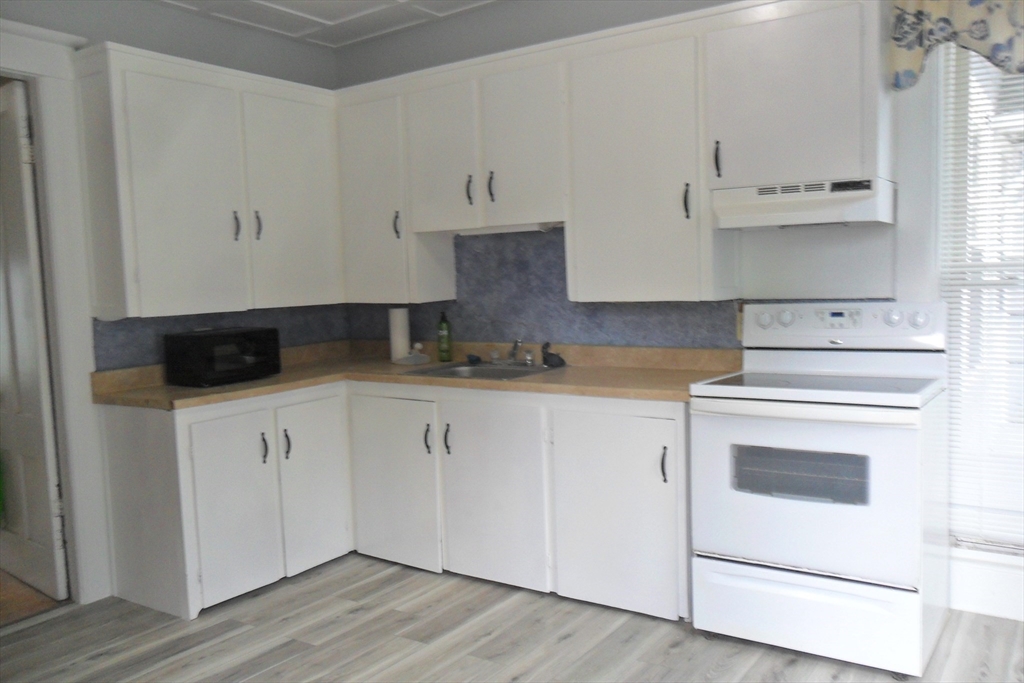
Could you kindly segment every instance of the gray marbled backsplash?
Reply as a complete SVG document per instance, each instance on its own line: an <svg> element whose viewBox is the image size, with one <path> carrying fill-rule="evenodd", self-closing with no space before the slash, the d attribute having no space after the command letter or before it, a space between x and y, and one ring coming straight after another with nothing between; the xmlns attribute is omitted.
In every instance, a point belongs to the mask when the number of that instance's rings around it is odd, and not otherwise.
<svg viewBox="0 0 1024 683"><path fill-rule="evenodd" d="M564 230L555 229L545 233L531 232L456 237L455 250L458 300L409 306L412 341L434 339L440 312L445 311L452 324L453 338L463 341L510 341L519 337L531 342L550 341L554 344L578 344L677 347L739 348L736 336L736 302L577 303L568 301L565 276ZM349 326L352 339L388 339L387 305L349 305Z"/></svg>
<svg viewBox="0 0 1024 683"><path fill-rule="evenodd" d="M725 348L739 348L735 332L736 302L574 303L566 299L564 230L555 229L545 233L533 232L456 237L455 247L458 300L409 306L412 341L434 339L440 313L445 310L452 325L453 338L460 341L511 341L519 336L527 341L561 344ZM110 322L94 321L94 341L97 371L163 363L163 334L205 327L270 326L280 329L282 347L346 339L388 339L388 305L351 304L258 310L228 313L152 318L136 318Z"/></svg>

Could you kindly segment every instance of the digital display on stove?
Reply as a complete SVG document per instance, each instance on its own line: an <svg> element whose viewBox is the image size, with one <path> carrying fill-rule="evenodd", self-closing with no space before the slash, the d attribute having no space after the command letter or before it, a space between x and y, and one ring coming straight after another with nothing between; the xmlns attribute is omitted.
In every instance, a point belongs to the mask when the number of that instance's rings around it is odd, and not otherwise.
<svg viewBox="0 0 1024 683"><path fill-rule="evenodd" d="M845 317L845 312L843 311L834 311L830 312L830 317L834 318L838 318Z"/></svg>

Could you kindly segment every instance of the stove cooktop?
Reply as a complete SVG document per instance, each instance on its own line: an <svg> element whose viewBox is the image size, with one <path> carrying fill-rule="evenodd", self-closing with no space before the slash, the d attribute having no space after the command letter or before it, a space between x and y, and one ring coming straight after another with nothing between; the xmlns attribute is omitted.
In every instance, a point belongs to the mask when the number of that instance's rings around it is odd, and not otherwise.
<svg viewBox="0 0 1024 683"><path fill-rule="evenodd" d="M713 379L691 385L690 395L702 397L832 403L910 408L921 408L944 389L944 381L937 378L915 378L751 372L744 372Z"/></svg>

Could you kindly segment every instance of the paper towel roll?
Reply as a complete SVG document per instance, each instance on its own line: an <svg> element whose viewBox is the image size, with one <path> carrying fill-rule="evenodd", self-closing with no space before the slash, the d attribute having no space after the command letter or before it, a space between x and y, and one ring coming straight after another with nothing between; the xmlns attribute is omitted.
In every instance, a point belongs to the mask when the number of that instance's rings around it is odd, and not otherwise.
<svg viewBox="0 0 1024 683"><path fill-rule="evenodd" d="M410 333L408 308L393 308L389 310L389 322L390 340L391 360L394 361L409 354L410 346Z"/></svg>

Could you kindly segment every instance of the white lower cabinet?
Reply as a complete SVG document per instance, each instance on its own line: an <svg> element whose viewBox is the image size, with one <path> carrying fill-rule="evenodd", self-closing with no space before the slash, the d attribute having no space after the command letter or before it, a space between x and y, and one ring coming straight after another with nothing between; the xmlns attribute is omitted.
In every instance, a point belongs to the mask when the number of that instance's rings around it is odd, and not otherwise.
<svg viewBox="0 0 1024 683"><path fill-rule="evenodd" d="M679 532L677 511L680 464L676 420L593 411L555 410L552 415L553 430L554 514L557 567L557 591L560 595L671 619L679 617Z"/></svg>
<svg viewBox="0 0 1024 683"><path fill-rule="evenodd" d="M356 548L360 553L436 572L442 570L438 481L438 465L435 402L355 393L351 398L351 432Z"/></svg>
<svg viewBox="0 0 1024 683"><path fill-rule="evenodd" d="M114 406L102 406L108 460L117 596L182 618L194 618L200 610L352 551L352 516L344 385L336 384L174 411Z"/></svg>
<svg viewBox="0 0 1024 683"><path fill-rule="evenodd" d="M445 570L540 591L548 591L547 560L547 527L545 507L543 411L541 405L516 405L500 395L490 401L474 395L475 400L442 400L440 408L443 484Z"/></svg>
<svg viewBox="0 0 1024 683"><path fill-rule="evenodd" d="M282 541L281 498L279 491L277 452L271 445L274 431L274 417L271 409L251 412L191 424L191 449L193 462L203 607L208 607L284 577L284 549Z"/></svg>

